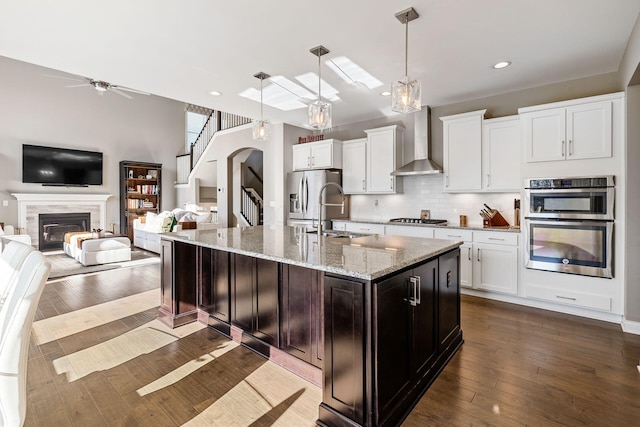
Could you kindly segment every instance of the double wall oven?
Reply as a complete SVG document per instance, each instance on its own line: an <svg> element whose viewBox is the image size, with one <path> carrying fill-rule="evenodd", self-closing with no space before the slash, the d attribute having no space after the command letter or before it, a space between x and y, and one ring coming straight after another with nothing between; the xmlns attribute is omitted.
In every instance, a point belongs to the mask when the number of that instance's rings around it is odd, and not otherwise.
<svg viewBox="0 0 640 427"><path fill-rule="evenodd" d="M525 196L526 268L542 270L607 278L612 278L614 210L614 176L600 176L598 177L542 178L528 179L525 183Z"/></svg>

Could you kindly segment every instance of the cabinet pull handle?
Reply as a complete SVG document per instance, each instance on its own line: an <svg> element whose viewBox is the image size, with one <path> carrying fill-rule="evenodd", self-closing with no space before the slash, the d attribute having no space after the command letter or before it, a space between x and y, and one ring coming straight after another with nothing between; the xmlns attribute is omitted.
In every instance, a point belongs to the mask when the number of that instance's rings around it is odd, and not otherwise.
<svg viewBox="0 0 640 427"><path fill-rule="evenodd" d="M362 190L366 190L365 180L362 180Z"/></svg>
<svg viewBox="0 0 640 427"><path fill-rule="evenodd" d="M393 190L393 177L391 177L390 180L390 190Z"/></svg>
<svg viewBox="0 0 640 427"><path fill-rule="evenodd" d="M576 301L576 298L570 297L563 297L565 296L556 295L557 298L567 300Z"/></svg>
<svg viewBox="0 0 640 427"><path fill-rule="evenodd" d="M573 153L573 145L572 140L569 140L569 155L571 156Z"/></svg>
<svg viewBox="0 0 640 427"><path fill-rule="evenodd" d="M447 237L451 237L460 238L462 237L459 235L453 235L447 234Z"/></svg>
<svg viewBox="0 0 640 427"><path fill-rule="evenodd" d="M497 238L489 237L488 240L504 241L506 239L502 238Z"/></svg>
<svg viewBox="0 0 640 427"><path fill-rule="evenodd" d="M480 256L480 248L478 248L477 251L477 261L479 262L481 261Z"/></svg>
<svg viewBox="0 0 640 427"><path fill-rule="evenodd" d="M313 155L311 158L311 162L312 166L315 166L315 158Z"/></svg>
<svg viewBox="0 0 640 427"><path fill-rule="evenodd" d="M418 285L419 278L416 277L418 276L413 276L409 277L409 282L411 286L411 296L409 297L409 301L410 305L416 307L419 303L418 289L417 283Z"/></svg>
<svg viewBox="0 0 640 427"><path fill-rule="evenodd" d="M561 153L564 157L565 153L565 142L566 141L562 140L562 153Z"/></svg>
<svg viewBox="0 0 640 427"><path fill-rule="evenodd" d="M311 158L312 157L308 156L308 160L307 164L309 168L311 165Z"/></svg>
<svg viewBox="0 0 640 427"><path fill-rule="evenodd" d="M471 261L471 247L469 247L468 250L468 260Z"/></svg>
<svg viewBox="0 0 640 427"><path fill-rule="evenodd" d="M445 187L447 187L448 189L449 185L449 177L447 173L445 176Z"/></svg>
<svg viewBox="0 0 640 427"><path fill-rule="evenodd" d="M362 228L359 230L364 231L370 231L370 229L368 228Z"/></svg>
<svg viewBox="0 0 640 427"><path fill-rule="evenodd" d="M491 183L490 178L490 174L487 174L487 187L490 187Z"/></svg>

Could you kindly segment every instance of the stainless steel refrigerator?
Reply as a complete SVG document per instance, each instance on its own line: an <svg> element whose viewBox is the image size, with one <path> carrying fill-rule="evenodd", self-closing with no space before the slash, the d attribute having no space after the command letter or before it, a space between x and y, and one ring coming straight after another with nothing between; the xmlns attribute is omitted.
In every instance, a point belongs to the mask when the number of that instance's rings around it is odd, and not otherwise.
<svg viewBox="0 0 640 427"><path fill-rule="evenodd" d="M313 224L317 225L319 214L319 192L324 185L331 182L341 185L341 172L325 170L294 171L287 174L287 185L289 197L288 225L303 227L309 231L314 230ZM323 229L331 229L331 219L348 218L348 195L345 199L344 214L339 206L322 206ZM335 186L328 186L323 193L323 203L340 204L343 197Z"/></svg>

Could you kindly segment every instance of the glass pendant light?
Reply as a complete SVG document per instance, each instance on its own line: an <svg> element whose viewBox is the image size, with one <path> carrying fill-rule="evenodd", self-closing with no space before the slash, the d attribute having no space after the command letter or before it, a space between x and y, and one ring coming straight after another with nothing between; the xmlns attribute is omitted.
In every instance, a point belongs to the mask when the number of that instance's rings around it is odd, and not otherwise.
<svg viewBox="0 0 640 427"><path fill-rule="evenodd" d="M253 140L257 140L264 141L269 139L270 137L271 130L269 121L264 119L263 114L263 80L270 78L270 75L263 72L259 72L253 76L261 80L260 97L260 103L261 107L260 116L260 120L253 119L252 124L252 134Z"/></svg>
<svg viewBox="0 0 640 427"><path fill-rule="evenodd" d="M330 52L330 51L321 45L311 49L310 52L318 57L318 75L319 79L318 84L318 96L317 100L310 104L308 108L308 122L310 127L319 130L327 129L332 127L332 107L330 103L322 102L321 93L321 56Z"/></svg>
<svg viewBox="0 0 640 427"><path fill-rule="evenodd" d="M413 20L420 17L413 7L394 14L397 19L406 26L405 37L405 74L404 78L393 83L391 92L392 98L392 111L404 113L408 113L421 110L421 83L417 80L411 80L408 75L408 23Z"/></svg>

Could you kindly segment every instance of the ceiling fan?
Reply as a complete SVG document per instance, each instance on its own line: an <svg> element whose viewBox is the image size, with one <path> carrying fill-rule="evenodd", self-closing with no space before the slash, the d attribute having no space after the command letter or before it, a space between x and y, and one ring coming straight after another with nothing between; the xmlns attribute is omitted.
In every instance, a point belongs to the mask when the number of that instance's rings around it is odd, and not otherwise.
<svg viewBox="0 0 640 427"><path fill-rule="evenodd" d="M77 78L68 77L55 75L43 74L44 76L75 81L82 82L81 84L77 84L65 86L65 87L70 88L90 86L94 88L98 93L99 95L103 95L107 91L111 91L131 100L133 97L123 91L144 95L151 95L148 93L129 88L112 84L105 81L88 78L85 77Z"/></svg>

